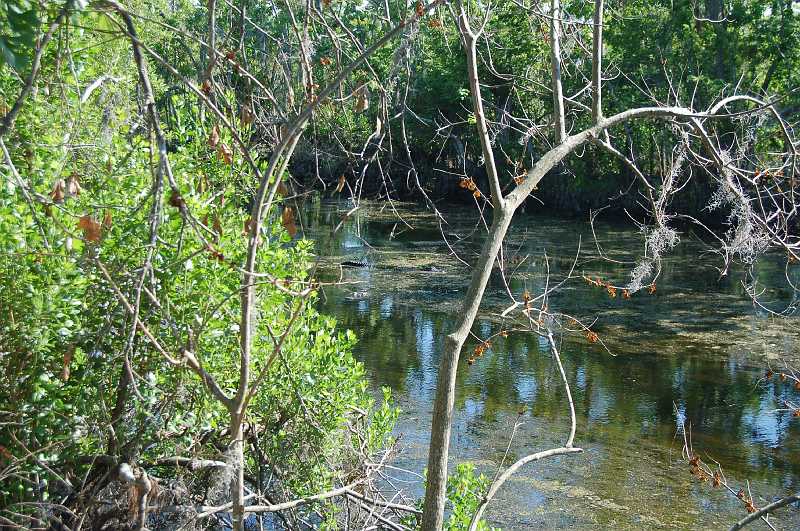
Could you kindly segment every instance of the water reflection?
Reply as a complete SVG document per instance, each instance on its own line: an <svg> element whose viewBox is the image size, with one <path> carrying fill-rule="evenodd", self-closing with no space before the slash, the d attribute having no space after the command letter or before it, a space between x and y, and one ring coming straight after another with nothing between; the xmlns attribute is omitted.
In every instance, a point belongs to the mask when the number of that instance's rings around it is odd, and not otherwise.
<svg viewBox="0 0 800 531"><path fill-rule="evenodd" d="M752 307L736 271L721 277L712 257L698 259L700 245L687 237L665 263L656 294L639 293L630 300L609 297L605 291L574 280L552 297L549 307L589 319L600 317L594 326L614 355L580 338L563 336L564 366L572 383L579 426L577 443L588 450L580 456L555 460L532 467L507 486L488 516L493 523L511 529L532 526L702 527L727 525L744 514L735 500L694 481L680 460L681 441L675 439L677 423L691 424L694 449L721 462L731 480L751 480L754 492L767 499L800 489L800 421L789 412L773 412L787 399L798 401L798 391L776 380L760 383L765 365L781 358L797 359L800 336L797 318L779 321ZM332 234L347 205L312 203L306 211L306 232L318 242L318 251L334 261L355 260L368 266L327 272L354 283L326 290L321 307L359 335L357 353L374 385L392 387L405 413L399 427L405 444L400 463L420 472L424 466L431 405L434 394L439 354L470 272L451 257L434 220L413 209L402 212L413 229L399 230L397 220L387 212L365 208ZM545 341L532 334L516 333L493 340L493 348L470 368L465 362L459 367L453 454L457 460L473 460L491 474L504 456L515 421L524 419L507 461L562 440L568 429L564 390ZM523 218L514 226L506 252L528 257L507 284L515 294L542 291L548 269L551 282L570 271L580 244L577 272L623 284L636 256L630 252L641 248L640 234L611 224L597 226L598 244L619 263L598 260L588 223ZM474 334L484 339L504 327L496 316L508 305L503 278L493 275ZM797 300L786 287L781 260L765 259L755 272L767 300L778 307ZM468 212L450 215L449 239L469 234L475 224ZM477 251L479 239L467 238L455 248L469 262ZM796 512L781 519L791 527L799 522ZM800 281L798 266L789 273ZM421 493L418 482L411 491Z"/></svg>

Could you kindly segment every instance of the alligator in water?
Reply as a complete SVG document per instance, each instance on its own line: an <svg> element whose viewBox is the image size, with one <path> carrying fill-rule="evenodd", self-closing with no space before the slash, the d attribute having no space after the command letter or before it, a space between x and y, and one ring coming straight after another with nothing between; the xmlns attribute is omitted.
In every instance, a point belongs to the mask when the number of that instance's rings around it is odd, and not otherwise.
<svg viewBox="0 0 800 531"><path fill-rule="evenodd" d="M380 267L380 265L372 264L364 260L360 261L356 260L344 260L340 265L344 267L362 268L375 267ZM421 267L416 268L414 267L408 269L412 270L423 271L425 272L440 273L444 271L444 270L433 265L428 265Z"/></svg>
<svg viewBox="0 0 800 531"><path fill-rule="evenodd" d="M346 260L341 263L342 266L349 267L361 267L359 268L369 267L370 265L369 263L365 261Z"/></svg>

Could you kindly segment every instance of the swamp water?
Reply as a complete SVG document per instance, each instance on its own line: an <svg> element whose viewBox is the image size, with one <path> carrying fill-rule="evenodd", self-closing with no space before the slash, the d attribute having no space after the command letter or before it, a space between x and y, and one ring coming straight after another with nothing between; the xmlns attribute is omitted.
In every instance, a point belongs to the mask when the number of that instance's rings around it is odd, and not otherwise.
<svg viewBox="0 0 800 531"><path fill-rule="evenodd" d="M702 245L688 233L682 233L682 242L665 260L655 294L644 290L627 300L576 278L551 295L549 307L589 321L609 350L577 334L558 337L577 412L577 444L585 453L528 464L503 486L485 514L489 524L507 529L555 528L676 529L725 528L746 514L743 505L728 493L696 480L681 457L680 421L690 425L694 450L707 462L718 461L734 489L749 480L757 507L800 489L800 419L787 412L774 412L787 399L800 402L800 393L776 378L764 382L765 369L800 359L800 318L777 319L754 307L743 287L739 269L720 278L718 256L701 254ZM342 279L347 284L325 288L319 308L359 335L356 353L378 395L380 386L390 387L402 412L396 431L400 450L394 464L420 474L424 470L439 356L471 271L452 256L434 217L420 207L365 203L333 232L352 204L316 201L305 207L302 224L326 263L359 262L365 267L327 267L319 274L322 280ZM512 332L507 338L495 337L492 348L470 367L465 360L478 341L468 340L459 368L450 464L467 461L492 478L510 445L505 465L529 453L563 444L570 429L564 388L546 342L532 333ZM519 214L507 239L506 256L528 256L507 283L518 300L526 288L534 297L543 291L549 270L551 285L567 275L581 246L574 273L625 285L643 244L641 234L630 224L595 223L596 243L588 221L553 219ZM800 282L800 266L786 267L780 256L768 256L759 263L754 271L766 302L778 309L798 300L787 286L785 275ZM473 263L484 233L472 210L465 208L446 212L445 234L455 250L468 262ZM504 329L500 314L509 304L502 277L494 272L473 332L483 339ZM424 494L421 478L393 470L396 485L415 498ZM773 520L778 529L800 529L800 510L782 510ZM624 264L598 259L598 244L607 256ZM515 423L523 422L511 440Z"/></svg>

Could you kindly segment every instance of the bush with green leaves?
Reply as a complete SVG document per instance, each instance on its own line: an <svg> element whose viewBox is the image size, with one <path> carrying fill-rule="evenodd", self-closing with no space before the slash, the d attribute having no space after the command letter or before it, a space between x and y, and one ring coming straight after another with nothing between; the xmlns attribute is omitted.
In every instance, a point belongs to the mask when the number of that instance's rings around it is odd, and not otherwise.
<svg viewBox="0 0 800 531"><path fill-rule="evenodd" d="M0 154L0 372L0 504L23 525L36 524L43 514L27 504L55 502L94 519L99 513L90 501L105 492L113 478L99 463L128 462L149 466L153 477L185 493L184 503L203 500L217 479L202 475L189 479L184 471L157 463L171 457L226 459L227 411L192 371L169 363L161 349L174 356L188 348L224 391L232 395L238 384L241 269L247 249L246 227L253 183L252 171L235 152L229 161L207 142L215 122L200 115L185 93L172 91L162 80L154 79L159 105L169 108L166 132L177 189L158 181L158 151L138 95L136 70L130 68L130 42L123 40L97 45L109 25L105 15L89 11L60 37L70 41L69 58L47 54L34 90L4 142L9 155ZM290 293L297 285L312 285L313 243L288 234L280 200L266 221L258 251L259 274L272 280L259 285L251 374L263 374L248 406L246 462L248 481L279 499L313 495L363 471L361 458L387 447L397 414L388 393L379 407L367 388L363 367L351 355L356 336L315 310L315 293L300 297ZM0 101L12 101L23 81L7 67L0 67ZM129 307L138 300L138 328ZM220 141L234 145L223 129Z"/></svg>
<svg viewBox="0 0 800 531"><path fill-rule="evenodd" d="M491 481L483 473L477 474L473 463L464 462L456 465L455 471L448 476L446 493L447 499L446 511L450 514L444 525L445 531L464 531L469 529L472 520L482 500L491 487ZM420 523L417 517L410 515L402 519L402 524L414 529L419 529ZM484 519L478 521L476 529L480 531L492 531L496 529L487 525ZM421 510L422 504L421 499L417 505Z"/></svg>

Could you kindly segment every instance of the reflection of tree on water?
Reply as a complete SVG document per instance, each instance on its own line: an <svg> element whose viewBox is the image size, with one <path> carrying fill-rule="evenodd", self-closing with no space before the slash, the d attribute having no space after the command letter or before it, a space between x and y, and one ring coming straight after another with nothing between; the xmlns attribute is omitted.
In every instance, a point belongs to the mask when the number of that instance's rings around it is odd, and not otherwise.
<svg viewBox="0 0 800 531"><path fill-rule="evenodd" d="M579 471L581 485L594 492L613 491L615 501L670 495L658 501L663 511L682 512L695 489L683 477L685 470L671 467L670 461L681 454L675 440L677 406L691 426L695 448L720 461L732 478L755 480L765 496L779 488L796 488L800 470L800 423L791 421L791 413L772 413L784 397L798 396L790 386L776 384L756 385L764 363L759 357L766 341L777 342L780 352L791 352L800 338L799 328L765 319L754 309L740 283L689 257L697 254L690 246L679 246L665 263L657 297L640 294L629 300L614 299L577 279L551 297L551 306L571 314L599 316L596 329L617 356L611 355L579 338L565 336L562 348L566 372L572 382L581 444L589 449ZM359 338L357 353L375 386L391 386L412 418L427 418L434 392L439 356L460 289L468 282L464 272L432 274L421 271L412 258L423 255L426 263L447 265L451 260L444 245L425 247L435 258L405 250L409 241L424 241L412 231L404 243L388 239L393 227L385 222L370 223L360 220L359 232L372 248L349 236L350 221L332 239L318 238L323 256L369 258L373 266L345 271L345 280L365 283L326 289L325 312L336 316L341 326L355 330ZM542 447L568 423L563 386L546 344L536 335L516 332L493 340L493 348L470 367L464 362L459 367L454 440L459 458L487 458L496 463L502 457L511 426L521 410L528 423L513 446L519 450ZM556 279L571 268L578 239L577 231L556 223L551 227L538 218L536 235L528 234L519 254L531 256L509 284L512 292L540 292L546 283L542 249L548 249L550 275ZM625 280L626 267L580 258L581 275ZM485 302L485 316L502 310L504 284L499 274L493 276ZM763 260L756 271L760 284L779 285L784 272L778 261ZM636 234L598 229L607 251ZM476 336L484 338L501 331L498 321L482 320L473 327ZM316 230L329 230L340 218L308 215ZM428 421L418 421L403 427L420 431L409 438L427 440ZM565 479L556 462L535 472L542 477ZM434 243L438 241L436 231L427 226L422 233ZM776 289L771 296L787 305L786 293ZM611 488L608 478L617 478L620 484ZM641 511L656 510L642 501ZM354 291L365 296L352 299Z"/></svg>

